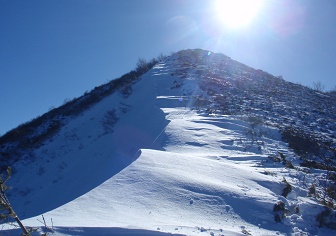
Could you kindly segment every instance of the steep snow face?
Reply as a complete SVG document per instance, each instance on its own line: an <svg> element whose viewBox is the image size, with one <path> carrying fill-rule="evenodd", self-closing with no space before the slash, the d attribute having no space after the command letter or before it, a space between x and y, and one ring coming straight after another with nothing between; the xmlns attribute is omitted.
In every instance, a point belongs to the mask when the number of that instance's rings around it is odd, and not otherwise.
<svg viewBox="0 0 336 236"><path fill-rule="evenodd" d="M70 201L92 189L117 173L133 161L135 153L141 148L147 148L160 149L163 135L159 138L157 137L168 123L163 112L155 104L155 88L154 77L148 76L141 81L134 85L132 95L125 99L121 93L113 94L83 113L82 115L72 120L54 137L45 145L29 154L28 160L19 162L13 167L14 173L10 183L14 187L10 194L13 204L23 218L41 214ZM113 111L118 121L106 120L109 111Z"/></svg>
<svg viewBox="0 0 336 236"><path fill-rule="evenodd" d="M314 201L307 198L307 186L314 181L315 176L284 167L282 163L272 161L268 156L277 157L279 151L296 165L297 158L280 139L278 129L260 125L254 126L243 118L245 114L226 116L205 114L206 99L211 99L208 94L201 89L202 82L197 74L203 68L191 67L190 63L198 63L199 57L189 55L186 59L186 64L181 64L181 54L177 54L164 62L157 65L142 77L140 81L133 85L131 94L125 98L121 92L113 94L97 104L69 123L50 141L32 153L30 161L21 161L14 166L15 172L10 183L14 188L9 198L26 226L41 226L37 220L42 213L48 222L52 219L55 231L54 235L98 235L102 233L109 235L132 235L141 233L139 229L147 230L142 235L160 235L165 232L189 235L287 235L292 234L331 235L331 231L320 229L316 226L315 216L322 209ZM289 211L280 224L275 222L273 208L278 201L283 201ZM292 190L285 199L281 194L285 186L283 182L284 177L292 186ZM16 230L7 230L5 235L17 234ZM231 70L238 71L240 67L235 67ZM299 212L293 210L297 207L301 208ZM130 229L124 232L119 228Z"/></svg>

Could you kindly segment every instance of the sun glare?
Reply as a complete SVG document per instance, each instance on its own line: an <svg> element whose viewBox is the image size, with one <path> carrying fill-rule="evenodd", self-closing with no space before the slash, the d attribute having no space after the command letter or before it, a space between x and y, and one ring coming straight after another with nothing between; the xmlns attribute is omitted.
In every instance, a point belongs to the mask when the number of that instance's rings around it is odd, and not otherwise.
<svg viewBox="0 0 336 236"><path fill-rule="evenodd" d="M261 0L219 0L214 4L216 16L220 22L231 28L236 28L245 26L249 24L257 14L261 6Z"/></svg>

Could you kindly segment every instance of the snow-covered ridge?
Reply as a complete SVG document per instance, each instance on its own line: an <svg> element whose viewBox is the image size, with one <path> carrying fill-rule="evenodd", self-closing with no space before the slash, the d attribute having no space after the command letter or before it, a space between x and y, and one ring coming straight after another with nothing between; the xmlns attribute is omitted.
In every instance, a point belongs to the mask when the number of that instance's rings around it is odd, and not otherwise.
<svg viewBox="0 0 336 236"><path fill-rule="evenodd" d="M285 100L280 104L279 98L274 95L273 110L262 108L268 104L260 99L263 95L256 91L262 80L268 80L281 85L287 82L264 74L259 77L252 77L257 71L234 61L223 55L197 50L186 51L175 54L146 73L132 88L127 96L119 92L113 93L67 122L58 133L38 148L26 153L34 158L22 159L13 166L14 172L10 184L14 188L9 192L9 199L26 226L42 226L38 220L44 215L49 226L52 218L55 235L140 235L144 229L143 235L160 235L164 233L175 233L187 235L331 235L332 231L318 227L315 216L324 209L314 198L308 197L308 186L317 182L322 171L303 172L297 169L286 168L281 162L276 162L276 157L281 158L280 154L298 168L300 160L282 139L278 128L275 124L284 116L281 109L278 116L264 113L282 108L289 109ZM274 221L274 216L281 213L272 210L280 200L288 210L278 223ZM247 117L265 116L266 122L253 125ZM293 189L286 197L282 196L285 186L284 177ZM6 235L15 235L19 232L10 229L2 232ZM44 229L39 228L37 235Z"/></svg>
<svg viewBox="0 0 336 236"><path fill-rule="evenodd" d="M51 138L60 131L61 128L75 117L80 116L85 111L91 108L95 104L99 102L106 97L114 93L119 93L126 99L132 91L132 84L141 79L141 76L156 64L157 59L153 59L152 61L139 63L138 64L136 69L129 72L119 78L102 85L96 87L89 92L85 92L82 96L73 99L61 106L53 109L42 115L23 124L22 124L0 137L0 170L4 171L8 165L13 165L18 159L32 159L31 151L43 145ZM124 112L130 108L124 105L122 108Z"/></svg>
<svg viewBox="0 0 336 236"><path fill-rule="evenodd" d="M181 86L192 78L196 78L201 91L206 94L194 96L191 92L185 94L197 101L192 104L198 108L207 109L208 113L228 115L227 114L255 117L262 119L265 124L280 129L283 133L286 140L290 141L293 137L302 139L312 143L317 143L314 147L306 149L303 145L299 146L290 142L290 147L297 150L308 166L315 161L322 163L324 162L322 156L327 156L329 160L333 159L336 154L336 125L334 121L336 120L336 97L329 93L322 93L303 86L285 81L282 77L276 77L260 70L256 70L240 63L234 61L222 54L218 54L200 50L185 50L176 54L170 60L175 70L172 74L178 77L179 79L175 86ZM306 152L310 152L315 158L307 158Z"/></svg>
<svg viewBox="0 0 336 236"><path fill-rule="evenodd" d="M260 70L259 71L234 61L222 54L211 53L201 50L191 52L187 50L178 53L171 60L176 62L174 74L181 78L196 77L200 82L202 89L207 92L215 109L223 113L249 113L253 115L263 116L270 123L280 127L284 125L290 125L305 129L308 132L319 134L329 141L335 142L336 130L335 122L336 118L336 100L334 96L315 91L302 85L294 84L284 80L280 77L276 77Z"/></svg>

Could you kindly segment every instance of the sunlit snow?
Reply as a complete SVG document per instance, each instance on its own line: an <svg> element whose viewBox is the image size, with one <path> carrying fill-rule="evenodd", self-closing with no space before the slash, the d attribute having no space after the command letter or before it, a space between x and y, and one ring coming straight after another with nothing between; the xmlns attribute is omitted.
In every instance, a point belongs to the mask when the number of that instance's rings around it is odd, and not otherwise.
<svg viewBox="0 0 336 236"><path fill-rule="evenodd" d="M303 233L321 235L330 235L328 230L316 228L315 216L319 208L315 203L307 198L307 190L301 187L302 176L294 170L284 168L282 164L268 161L268 156L277 154L279 150L295 162L295 156L280 139L278 131L271 127L260 127L265 133L262 139L264 145L262 150L252 143L247 150L245 130L249 128L249 123L236 116L225 116L208 114L192 106L192 96L198 95L207 96L200 88L196 77L186 78L182 86L176 86L177 78L171 75L174 70L174 60L170 59L157 65L142 77L140 81L133 86L133 93L125 100L118 92L111 95L68 123L60 132L47 143L33 153L34 157L33 161L22 161L16 164L14 173L10 183L15 194L9 195L13 205L26 226L39 227L36 235L43 231L42 213L48 226L55 230L51 235L163 235L167 233L187 235L241 235L249 233L253 235L299 235ZM300 213L292 213L281 223L275 223L273 207L279 200L283 200L291 211L296 206L300 206ZM119 119L110 133L106 133L100 124L106 111L116 109ZM286 199L281 196L284 176L292 185L293 190ZM7 225L1 235L20 235L19 230ZM125 112L121 110L122 103L131 109ZM15 188L26 189L24 193L15 192Z"/></svg>

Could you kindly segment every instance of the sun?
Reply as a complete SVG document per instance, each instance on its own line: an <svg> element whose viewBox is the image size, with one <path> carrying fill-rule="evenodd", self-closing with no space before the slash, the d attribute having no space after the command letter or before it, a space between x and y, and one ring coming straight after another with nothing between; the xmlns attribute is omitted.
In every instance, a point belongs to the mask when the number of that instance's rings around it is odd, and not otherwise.
<svg viewBox="0 0 336 236"><path fill-rule="evenodd" d="M215 10L218 21L227 26L231 28L237 28L246 26L250 23L260 10L262 4L262 0L217 0L214 5Z"/></svg>

